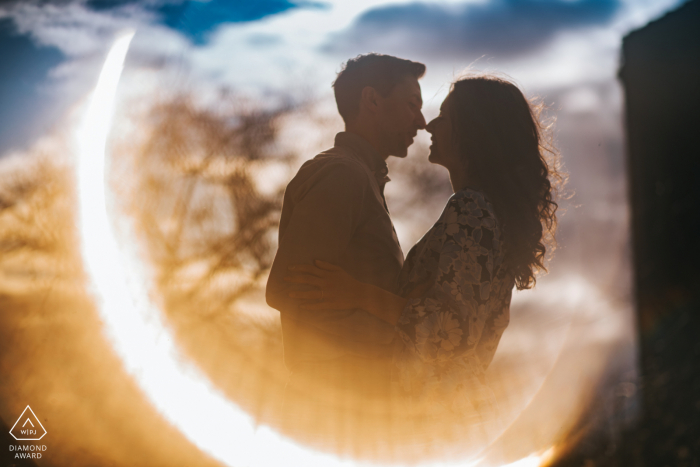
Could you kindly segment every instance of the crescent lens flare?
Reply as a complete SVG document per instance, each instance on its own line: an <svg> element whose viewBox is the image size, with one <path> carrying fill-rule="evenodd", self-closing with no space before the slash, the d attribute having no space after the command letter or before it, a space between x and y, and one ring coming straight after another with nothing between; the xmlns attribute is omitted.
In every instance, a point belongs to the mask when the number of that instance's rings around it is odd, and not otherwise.
<svg viewBox="0 0 700 467"><path fill-rule="evenodd" d="M169 329L162 320L160 311L149 297L149 276L145 263L139 259L132 234L126 233L118 238L107 210L111 193L105 183L106 149L114 112L118 86L127 53L135 32L130 30L117 38L108 55L76 135L78 155L77 168L80 236L82 259L106 333L126 370L138 383L145 396L163 416L204 452L229 466L333 466L348 465L354 462L317 452L294 443L266 427L255 426L252 418L218 391L197 367L186 360L175 345ZM512 465L538 466L541 458L534 455Z"/></svg>

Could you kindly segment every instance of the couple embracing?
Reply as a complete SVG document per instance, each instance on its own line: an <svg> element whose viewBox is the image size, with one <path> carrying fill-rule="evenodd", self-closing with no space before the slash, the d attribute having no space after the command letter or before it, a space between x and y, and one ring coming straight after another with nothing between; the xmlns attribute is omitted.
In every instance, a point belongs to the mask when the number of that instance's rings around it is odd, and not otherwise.
<svg viewBox="0 0 700 467"><path fill-rule="evenodd" d="M508 322L512 290L532 288L556 226L554 184L559 175L549 156L556 156L547 143L537 110L510 81L491 76L467 77L454 82L437 118L425 124L419 80L426 70L423 64L386 55L364 54L348 61L333 84L338 109L346 128L335 136L335 145L303 164L285 191L279 230L279 248L268 279L266 294L268 304L281 312L285 364L291 373L286 393L304 394L321 406L331 407L345 399L364 401L426 401L436 411L464 414L494 402L484 376ZM383 194L388 179L387 157L404 158L418 131L431 133L429 161L447 168L454 193L433 227L411 248L405 260Z"/></svg>

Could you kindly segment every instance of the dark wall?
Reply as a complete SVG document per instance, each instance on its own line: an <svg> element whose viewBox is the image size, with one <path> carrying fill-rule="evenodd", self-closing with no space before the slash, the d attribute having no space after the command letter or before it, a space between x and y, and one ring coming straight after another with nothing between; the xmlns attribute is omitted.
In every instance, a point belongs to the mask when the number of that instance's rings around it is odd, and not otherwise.
<svg viewBox="0 0 700 467"><path fill-rule="evenodd" d="M633 216L633 240L638 304L640 308L642 331L647 332L654 328L661 316L697 298L700 288L700 171L700 2L692 1L661 19L627 36L623 42L623 66L620 73L626 97L627 135Z"/></svg>
<svg viewBox="0 0 700 467"><path fill-rule="evenodd" d="M642 419L626 448L636 452L636 464L652 466L700 466L700 0L695 0L626 37L623 42L623 64L620 75L625 88L628 155L632 216L635 286L641 349Z"/></svg>

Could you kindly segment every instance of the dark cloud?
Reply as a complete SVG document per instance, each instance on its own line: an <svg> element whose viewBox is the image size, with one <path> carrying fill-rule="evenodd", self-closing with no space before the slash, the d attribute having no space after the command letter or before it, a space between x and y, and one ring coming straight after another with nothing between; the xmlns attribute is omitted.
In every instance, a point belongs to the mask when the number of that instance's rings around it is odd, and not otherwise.
<svg viewBox="0 0 700 467"><path fill-rule="evenodd" d="M185 34L196 44L205 44L212 31L222 24L227 23L238 23L255 21L296 8L322 8L326 6L322 3L309 1L277 0L210 0L205 2L194 0L151 1L147 2L136 0L88 0L86 4L94 10L111 10L134 4L142 5L146 9L157 13L162 23Z"/></svg>
<svg viewBox="0 0 700 467"><path fill-rule="evenodd" d="M390 53L410 52L412 56L477 57L484 55L499 58L507 58L533 50L546 43L559 31L606 23L614 16L620 5L620 0L496 0L485 4L441 5L422 3L414 3L376 8L368 11L359 17L348 30L336 35L322 48L329 52L360 53L371 51Z"/></svg>

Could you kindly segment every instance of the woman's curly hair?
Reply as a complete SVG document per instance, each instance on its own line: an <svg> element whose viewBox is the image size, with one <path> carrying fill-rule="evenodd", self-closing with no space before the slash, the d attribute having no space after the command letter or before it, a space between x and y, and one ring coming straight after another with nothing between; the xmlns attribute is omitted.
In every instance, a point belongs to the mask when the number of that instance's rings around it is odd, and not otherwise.
<svg viewBox="0 0 700 467"><path fill-rule="evenodd" d="M506 252L505 264L514 274L518 290L532 288L536 282L535 275L539 270L545 271L545 252L554 250L558 205L554 197L564 186L567 178L560 165L560 156L552 141L552 121L541 120L544 104L527 100L517 86L503 78L491 75L466 76L453 83L450 93L453 132L460 154L464 158L470 179L478 180L481 188L493 203L503 231Z"/></svg>

